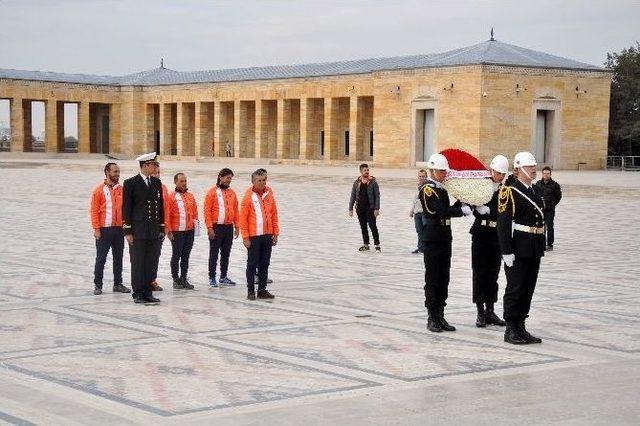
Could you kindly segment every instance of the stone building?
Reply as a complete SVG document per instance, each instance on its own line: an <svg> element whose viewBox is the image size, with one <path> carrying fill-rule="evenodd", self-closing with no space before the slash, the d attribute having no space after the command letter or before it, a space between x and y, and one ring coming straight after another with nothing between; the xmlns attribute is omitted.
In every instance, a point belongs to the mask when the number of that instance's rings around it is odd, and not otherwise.
<svg viewBox="0 0 640 426"><path fill-rule="evenodd" d="M606 159L611 75L610 70L492 40L443 53L297 65L187 72L173 71L162 66L151 70L120 77L0 69L0 99L10 99L11 151L31 151L31 102L45 102L45 151L61 153L64 149L64 103L78 104L78 152L132 155L157 150L162 156L195 157L224 156L227 143L234 157L270 159L275 162L295 162L327 164L368 161L378 166L401 167L419 166L432 152L454 147L464 149L486 161L499 152L511 157L519 150L532 150L540 162L564 169L602 168Z"/></svg>

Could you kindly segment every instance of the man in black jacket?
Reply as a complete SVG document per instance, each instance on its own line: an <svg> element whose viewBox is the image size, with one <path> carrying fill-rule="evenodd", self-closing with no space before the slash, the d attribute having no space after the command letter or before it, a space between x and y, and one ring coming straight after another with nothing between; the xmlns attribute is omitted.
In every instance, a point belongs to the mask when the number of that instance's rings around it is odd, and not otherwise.
<svg viewBox="0 0 640 426"><path fill-rule="evenodd" d="M519 152L514 159L514 168L519 168L518 179L512 186L503 186L499 192L498 203L497 231L502 257L504 261L507 284L503 299L504 315L506 326L504 341L513 344L522 344L541 343L541 339L530 334L525 327L525 320L528 316L539 270L541 258L544 254L545 239L544 234L544 224L543 201L533 187L532 182L536 175L536 161L534 156L527 152Z"/></svg>
<svg viewBox="0 0 640 426"><path fill-rule="evenodd" d="M555 207L560 201L562 197L561 187L556 181L551 178L551 169L549 166L545 166L542 171L543 178L535 184L544 201L545 229L546 227L546 250L553 250L554 238L554 229Z"/></svg>
<svg viewBox="0 0 640 426"><path fill-rule="evenodd" d="M363 246L359 247L359 251L369 251L369 235L367 225L370 227L373 238L376 252L381 252L379 236L376 219L379 214L380 204L380 195L378 183L374 177L370 176L368 165L363 163L359 166L360 175L353 184L349 204L349 216L352 217L354 206L357 214L361 229L363 241Z"/></svg>
<svg viewBox="0 0 640 426"><path fill-rule="evenodd" d="M123 227L126 239L129 245L131 256L133 298L135 303L160 303L159 299L152 296L151 282L153 281L159 254L159 246L164 238L165 232L162 186L160 180L153 176L158 166L155 152L140 156L136 159L140 166L140 173L135 176L125 180L123 191Z"/></svg>
<svg viewBox="0 0 640 426"><path fill-rule="evenodd" d="M428 179L419 192L419 196L424 216L424 225L421 238L425 269L425 306L428 312L427 329L432 332L455 331L455 327L450 325L444 317L444 309L448 295L450 276L452 237L450 222L451 218L471 215L471 208L458 202L450 207L448 192L442 185L446 177L449 166L446 157L441 154L433 154L427 163L428 167Z"/></svg>

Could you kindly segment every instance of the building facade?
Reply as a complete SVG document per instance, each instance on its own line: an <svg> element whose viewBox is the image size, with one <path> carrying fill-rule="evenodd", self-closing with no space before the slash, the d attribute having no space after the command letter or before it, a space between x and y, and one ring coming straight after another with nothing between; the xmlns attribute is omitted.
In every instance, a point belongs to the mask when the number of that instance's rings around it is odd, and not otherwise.
<svg viewBox="0 0 640 426"><path fill-rule="evenodd" d="M540 162L562 169L603 168L606 162L611 74L609 70L492 40L472 46L436 54L312 64L191 72L178 72L163 67L122 77L109 77L0 69L0 98L10 101L11 152L32 152L31 106L34 101L45 102L45 152L64 152L64 103L78 104L78 152L129 156L155 150L162 156L195 157L225 156L229 148L233 157L269 159L275 162L334 164L365 161L384 167L419 167L431 153L447 148L462 148L486 162L500 152L511 158L517 151L532 150Z"/></svg>

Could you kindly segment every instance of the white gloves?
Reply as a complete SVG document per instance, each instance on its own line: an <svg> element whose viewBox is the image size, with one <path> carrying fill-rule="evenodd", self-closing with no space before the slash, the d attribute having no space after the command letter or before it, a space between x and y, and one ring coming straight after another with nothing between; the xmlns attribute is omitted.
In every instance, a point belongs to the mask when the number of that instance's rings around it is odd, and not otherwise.
<svg viewBox="0 0 640 426"><path fill-rule="evenodd" d="M490 213L490 208L487 206L485 205L475 206L476 213L477 212L481 215L486 215Z"/></svg>
<svg viewBox="0 0 640 426"><path fill-rule="evenodd" d="M464 216L468 216L472 214L472 210L471 209L468 205L464 204L461 206L461 210Z"/></svg>
<svg viewBox="0 0 640 426"><path fill-rule="evenodd" d="M512 267L515 260L515 255L513 254L505 254L507 255L502 255L503 260L506 267Z"/></svg>

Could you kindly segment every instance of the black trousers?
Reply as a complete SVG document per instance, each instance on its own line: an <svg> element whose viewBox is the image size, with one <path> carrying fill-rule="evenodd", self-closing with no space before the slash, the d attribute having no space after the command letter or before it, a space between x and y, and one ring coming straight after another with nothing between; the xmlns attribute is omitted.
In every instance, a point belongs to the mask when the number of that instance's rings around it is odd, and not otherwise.
<svg viewBox="0 0 640 426"><path fill-rule="evenodd" d="M194 230L187 231L173 231L173 240L171 241L172 247L172 255L170 263L171 271L173 279L186 278L188 271L190 254L194 243Z"/></svg>
<svg viewBox="0 0 640 426"><path fill-rule="evenodd" d="M157 252L155 256L155 260L153 277L152 281L156 280L157 278L159 265L159 261L161 256L162 247L163 247L164 240L160 241L157 246Z"/></svg>
<svg viewBox="0 0 640 426"><path fill-rule="evenodd" d="M554 228L555 210L544 211L544 218L546 233L546 246L553 246L554 242Z"/></svg>
<svg viewBox="0 0 640 426"><path fill-rule="evenodd" d="M258 283L258 291L265 290L267 286L268 268L269 267L273 243L271 234L266 235L256 236L250 238L251 243L248 251L248 255L246 271L246 275L248 292L255 292L255 281L256 271L257 269Z"/></svg>
<svg viewBox="0 0 640 426"><path fill-rule="evenodd" d="M104 268L109 250L111 249L113 262L113 267L114 285L123 284L123 279L122 275L123 265L124 235L122 227L100 227L101 237L96 241L96 255L94 271L94 285L102 289L103 281Z"/></svg>
<svg viewBox="0 0 640 426"><path fill-rule="evenodd" d="M505 272L507 280L507 284L503 298L504 320L517 322L525 319L528 315L537 280L540 263L540 257L536 257L526 258L516 257L512 267L505 267Z"/></svg>
<svg viewBox="0 0 640 426"><path fill-rule="evenodd" d="M415 228L417 235L417 248L422 251L424 251L423 242L421 242L421 237L424 226L424 214L423 212L419 212L414 214L414 222Z"/></svg>
<svg viewBox="0 0 640 426"><path fill-rule="evenodd" d="M233 242L233 225L217 224L214 225L215 239L209 239L209 278L214 278L216 275L218 257L220 253L220 277L222 278L227 277L228 267L230 254Z"/></svg>
<svg viewBox="0 0 640 426"><path fill-rule="evenodd" d="M448 289L450 278L451 254L451 241L443 242L423 242L424 247L425 283L424 287L425 297L425 307L430 311L446 306L446 301L448 297Z"/></svg>
<svg viewBox="0 0 640 426"><path fill-rule="evenodd" d="M371 230L374 242L376 246L380 244L378 230L376 222L376 218L374 214L374 210L369 209L367 210L358 210L356 211L360 226L362 234L363 242L367 246L370 242L367 224Z"/></svg>
<svg viewBox="0 0 640 426"><path fill-rule="evenodd" d="M129 246L131 262L132 280L132 295L134 298L139 297L145 298L151 296L152 292L150 284L155 278L156 271L158 260L159 247L161 240L157 238L153 239L146 239L134 238L133 244Z"/></svg>
<svg viewBox="0 0 640 426"><path fill-rule="evenodd" d="M498 289L498 279L501 263L501 254L498 241L496 235L482 235L474 234L472 237L471 253L472 257L472 267L473 303L494 303L497 301Z"/></svg>

